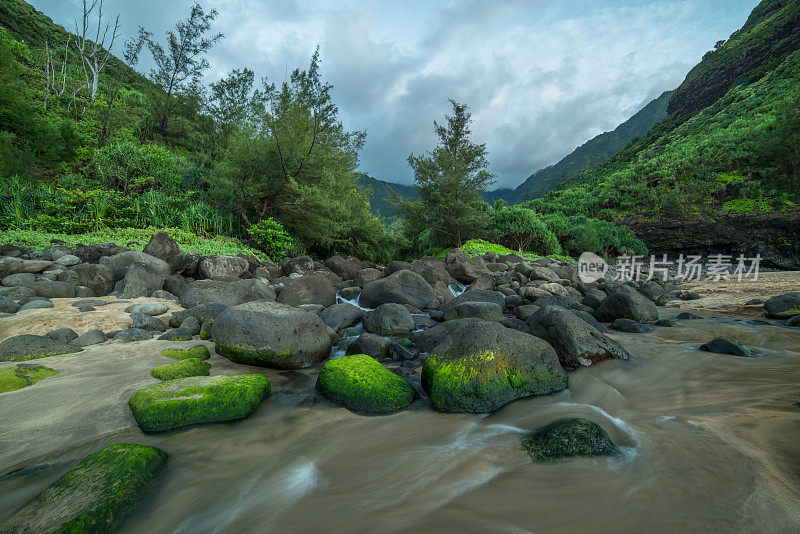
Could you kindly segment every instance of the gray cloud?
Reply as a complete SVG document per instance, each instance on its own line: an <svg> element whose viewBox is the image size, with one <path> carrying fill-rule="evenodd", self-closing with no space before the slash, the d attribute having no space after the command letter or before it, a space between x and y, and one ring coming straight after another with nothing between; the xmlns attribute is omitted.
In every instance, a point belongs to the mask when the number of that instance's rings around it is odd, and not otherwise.
<svg viewBox="0 0 800 534"><path fill-rule="evenodd" d="M205 0L203 4L220 12L215 28L227 37L211 54L210 82L234 68L248 66L277 83L296 67L305 67L316 45L321 45L323 75L335 86L334 95L347 129L367 131L367 143L360 162L363 170L376 177L408 183L412 178L405 157L431 148L435 143L433 120L442 120L448 110L447 98L456 98L472 108L474 140L486 143L499 186L515 186L534 171L557 160L593 136L616 127L661 92L676 87L706 50L741 26L758 0L566 0L557 2L510 0L409 1L400 3L357 0L323 2L308 0ZM141 24L160 36L189 10L191 0L106 0L107 11L119 11L128 36ZM34 5L65 26L72 27L78 0L34 0Z"/></svg>

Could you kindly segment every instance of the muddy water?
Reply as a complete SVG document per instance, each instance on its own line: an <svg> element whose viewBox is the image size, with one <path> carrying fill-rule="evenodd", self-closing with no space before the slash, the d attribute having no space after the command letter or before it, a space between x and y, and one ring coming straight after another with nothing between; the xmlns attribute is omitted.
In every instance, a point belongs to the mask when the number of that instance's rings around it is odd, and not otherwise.
<svg viewBox="0 0 800 534"><path fill-rule="evenodd" d="M40 361L61 371L59 375L17 392L0 395L0 473L15 473L0 480L0 522L90 452L113 442L130 441L158 446L169 452L171 459L149 495L121 529L124 533L303 532L731 532L800 532L800 409L793 405L800 400L800 329L753 325L731 318L707 318L644 334L611 334L634 355L630 361L612 361L569 373L570 389L555 395L517 401L489 416L438 414L422 399L405 412L383 417L360 417L314 396L315 370L278 373L233 365L214 354L212 373L263 372L273 381L273 394L252 417L236 423L202 426L160 435L143 435L124 407L131 392L152 382L147 371L160 361L158 342L94 347L84 352ZM616 457L535 464L519 449L522 435L560 417L582 416L601 424L622 448ZM720 334L738 338L763 355L755 360L700 352L695 347Z"/></svg>

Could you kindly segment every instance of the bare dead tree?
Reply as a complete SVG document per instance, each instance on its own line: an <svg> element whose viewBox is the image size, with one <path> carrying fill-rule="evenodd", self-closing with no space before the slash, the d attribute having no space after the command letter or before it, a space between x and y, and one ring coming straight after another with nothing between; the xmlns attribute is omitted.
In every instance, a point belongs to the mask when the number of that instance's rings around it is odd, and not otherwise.
<svg viewBox="0 0 800 534"><path fill-rule="evenodd" d="M58 96L62 96L66 90L68 62L71 34L68 33L64 51L64 56L62 61L57 65L55 57L56 53L55 49L51 49L47 38L44 39L45 45L45 62L44 69L46 74L45 79L44 108L46 109L50 93L52 93Z"/></svg>
<svg viewBox="0 0 800 534"><path fill-rule="evenodd" d="M93 0L87 4L87 0L83 0L83 13L81 27L76 20L76 33L79 37L76 46L81 58L86 83L85 87L89 101L92 104L95 100L99 82L99 77L111 56L111 51L119 34L119 15L117 15L112 29L111 23L107 21L103 27L103 0ZM86 35L91 32L90 25L90 17L97 7L97 23L94 40L89 40ZM111 29L110 42L106 44Z"/></svg>

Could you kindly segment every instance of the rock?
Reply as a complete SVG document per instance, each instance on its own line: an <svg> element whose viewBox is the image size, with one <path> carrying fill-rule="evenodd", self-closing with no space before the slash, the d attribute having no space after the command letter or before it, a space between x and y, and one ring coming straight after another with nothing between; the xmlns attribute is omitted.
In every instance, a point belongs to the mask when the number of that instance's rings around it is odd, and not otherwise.
<svg viewBox="0 0 800 534"><path fill-rule="evenodd" d="M47 367L36 364L21 363L16 365L8 366L0 368L0 393L4 393L24 388L30 386L43 379L56 375L57 371Z"/></svg>
<svg viewBox="0 0 800 534"><path fill-rule="evenodd" d="M163 290L173 295L181 295L183 292L187 283L188 283L187 279L182 276L178 275L171 275L166 277L165 276L165 281L163 286ZM155 296L155 293L152 295Z"/></svg>
<svg viewBox="0 0 800 534"><path fill-rule="evenodd" d="M366 355L360 354L333 359L327 362L320 371L315 387L328 399L357 413L373 415L383 415L393 413L407 408L415 398L415 392L409 382L386 369L376 360Z"/></svg>
<svg viewBox="0 0 800 534"><path fill-rule="evenodd" d="M527 321L529 333L548 342L555 350L562 365L569 367L587 366L609 359L627 359L630 355L620 344L602 333L594 327L565 308L550 306L539 309Z"/></svg>
<svg viewBox="0 0 800 534"><path fill-rule="evenodd" d="M377 359L387 358L390 342L384 338L375 334L363 333L349 345L346 350L347 355L365 354Z"/></svg>
<svg viewBox="0 0 800 534"><path fill-rule="evenodd" d="M346 302L333 305L324 309L321 314L322 321L327 325L336 330L349 327L354 325L361 321L364 315L364 311L358 307Z"/></svg>
<svg viewBox="0 0 800 534"><path fill-rule="evenodd" d="M451 262L447 262L447 270L451 276L460 282L468 284L483 276L491 276L492 272L488 268L483 258L478 256L469 258L463 255Z"/></svg>
<svg viewBox="0 0 800 534"><path fill-rule="evenodd" d="M277 300L279 303L297 306L304 304L317 304L326 307L332 306L336 301L336 292L331 282L324 276L318 273L311 273L298 278L288 280L279 294Z"/></svg>
<svg viewBox="0 0 800 534"><path fill-rule="evenodd" d="M44 335L46 337L64 343L69 343L77 338L78 334L74 330L67 328L62 328L53 330Z"/></svg>
<svg viewBox="0 0 800 534"><path fill-rule="evenodd" d="M678 296L679 299L684 301L697 300L701 298L702 298L701 295L695 292L681 292Z"/></svg>
<svg viewBox="0 0 800 534"><path fill-rule="evenodd" d="M745 304L745 306L763 305L765 303L765 299L755 298L748 300Z"/></svg>
<svg viewBox="0 0 800 534"><path fill-rule="evenodd" d="M148 331L153 331L166 332L167 326L163 321L155 317L141 313L131 313L130 316L132 321L131 328L147 330Z"/></svg>
<svg viewBox="0 0 800 534"><path fill-rule="evenodd" d="M100 264L109 266L117 272L123 273L135 264L140 264L146 266L149 271L160 275L164 277L171 275L170 266L164 261L142 252L130 250L120 253L110 257L101 259Z"/></svg>
<svg viewBox="0 0 800 534"><path fill-rule="evenodd" d="M346 287L341 290L340 293L341 298L345 300L352 300L356 298L361 292L361 287Z"/></svg>
<svg viewBox="0 0 800 534"><path fill-rule="evenodd" d="M20 510L0 528L4 532L82 532L91 533L112 531L135 509L154 478L162 469L167 459L167 453L154 447L123 443L118 443L90 454L74 468L67 472Z"/></svg>
<svg viewBox="0 0 800 534"><path fill-rule="evenodd" d="M325 261L325 265L334 273L344 280L351 280L355 278L361 268L358 262L348 259L346 259L338 255L334 255Z"/></svg>
<svg viewBox="0 0 800 534"><path fill-rule="evenodd" d="M81 263L81 259L74 255L70 254L66 254L62 256L55 260L56 264L61 266L66 267L77 265Z"/></svg>
<svg viewBox="0 0 800 534"><path fill-rule="evenodd" d="M177 304L180 304L180 298L177 296L164 290L160 290L153 292L150 296L154 298L171 301Z"/></svg>
<svg viewBox="0 0 800 534"><path fill-rule="evenodd" d="M146 432L160 432L195 424L229 421L244 418L251 414L270 391L270 382L265 376L258 374L222 375L210 377L192 377L162 382L145 388L134 394L129 401L129 406L134 417L142 430Z"/></svg>
<svg viewBox="0 0 800 534"><path fill-rule="evenodd" d="M180 325L179 329L183 329L189 332L191 336L199 335L201 328L201 324L198 318L190 316L185 319Z"/></svg>
<svg viewBox="0 0 800 534"><path fill-rule="evenodd" d="M363 288L365 286L369 283L373 282L382 278L383 277L383 273L377 269L373 268L366 268L358 271L354 279L355 285Z"/></svg>
<svg viewBox="0 0 800 534"><path fill-rule="evenodd" d="M144 263L134 262L128 267L124 279L119 283L118 290L115 286L115 292L119 298L123 299L141 297L147 297L155 291L162 289L165 277L166 276Z"/></svg>
<svg viewBox="0 0 800 534"><path fill-rule="evenodd" d="M327 327L319 316L283 304L262 300L247 303L229 308L220 314L213 323L211 332L212 338L215 342L216 352L237 363L268 366L283 369L295 369L310 366L328 357L331 350L331 342Z"/></svg>
<svg viewBox="0 0 800 534"><path fill-rule="evenodd" d="M415 323L410 313L406 307L400 304L388 303L379 306L373 310L366 313L363 320L365 330L371 333L388 336L398 334L411 332L415 327Z"/></svg>
<svg viewBox="0 0 800 534"><path fill-rule="evenodd" d="M800 292L792 292L769 298L764 304L764 310L767 317L772 318L789 318L794 316L800 314Z"/></svg>
<svg viewBox="0 0 800 534"><path fill-rule="evenodd" d="M491 302L481 302L465 301L449 307L443 312L443 319L447 321L472 317L478 318L487 321L499 322L502 318L502 308L498 304Z"/></svg>
<svg viewBox="0 0 800 534"><path fill-rule="evenodd" d="M643 284L639 291L646 297L651 301L656 302L658 298L666 292L662 285L652 280L650 280Z"/></svg>
<svg viewBox="0 0 800 534"><path fill-rule="evenodd" d="M151 371L151 376L160 380L171 380L196 376L209 376L210 364L197 358L187 358L176 362L155 367Z"/></svg>
<svg viewBox="0 0 800 534"><path fill-rule="evenodd" d="M54 306L53 302L45 298L40 299L32 300L25 303L19 308L18 312L35 309L44 309L53 308Z"/></svg>
<svg viewBox="0 0 800 534"><path fill-rule="evenodd" d="M668 318L670 319L660 319L654 323L652 323L656 326L661 327L675 327L679 326L679 324L677 320L673 318Z"/></svg>
<svg viewBox="0 0 800 534"><path fill-rule="evenodd" d="M8 313L12 314L17 312L20 307L15 301L9 298L4 296L0 296L0 312L4 313Z"/></svg>
<svg viewBox="0 0 800 534"><path fill-rule="evenodd" d="M297 274L302 275L313 270L314 268L314 262L309 256L300 256L293 258L283 258L278 265L285 276L289 276L292 274Z"/></svg>
<svg viewBox="0 0 800 534"><path fill-rule="evenodd" d="M210 351L205 345L197 345L187 349L167 349L161 352L161 355L168 358L181 360L188 359L193 359L206 360L210 358Z"/></svg>
<svg viewBox="0 0 800 534"><path fill-rule="evenodd" d="M33 289L25 287L0 287L0 295L12 300L19 300L30 297L35 296L35 292Z"/></svg>
<svg viewBox="0 0 800 534"><path fill-rule="evenodd" d="M146 330L138 328L131 328L117 331L112 339L123 343L127 343L147 340L152 339L152 334Z"/></svg>
<svg viewBox="0 0 800 534"><path fill-rule="evenodd" d="M186 310L182 310L172 313L169 320L169 327L178 328L187 317L196 317L202 323L208 323L212 324L218 315L228 308L226 305L210 303L196 306Z"/></svg>
<svg viewBox="0 0 800 534"><path fill-rule="evenodd" d="M192 332L182 327L179 327L164 334L159 336L158 340L167 341L191 341L193 337Z"/></svg>
<svg viewBox="0 0 800 534"><path fill-rule="evenodd" d="M75 255L79 257L82 262L97 262L101 257L108 256L113 256L128 250L113 243L104 243L85 246L86 245L78 245L75 250Z"/></svg>
<svg viewBox="0 0 800 534"><path fill-rule="evenodd" d="M399 342L391 342L388 347L387 355L394 360L399 361L405 361L412 360L418 357L418 353L411 348Z"/></svg>
<svg viewBox="0 0 800 534"><path fill-rule="evenodd" d="M651 331L650 327L629 319L619 318L613 321L611 328L618 331L628 333L646 333Z"/></svg>
<svg viewBox="0 0 800 534"><path fill-rule="evenodd" d="M142 314L152 316L157 316L165 314L169 309L167 305L159 302L144 302L142 303L136 303L129 306L125 309L125 312L131 314Z"/></svg>
<svg viewBox="0 0 800 534"><path fill-rule="evenodd" d="M202 257L199 263L198 270L200 277L215 280L231 281L239 278L243 274L248 271L249 265L247 260L239 256L221 255L211 255Z"/></svg>
<svg viewBox="0 0 800 534"><path fill-rule="evenodd" d="M486 302L493 303L499 306L503 309L505 308L505 296L498 291L478 290L468 290L470 291L465 291L458 296L451 299L442 306L442 311L446 312L451 308L465 302Z"/></svg>
<svg viewBox="0 0 800 534"><path fill-rule="evenodd" d="M533 266L529 274L527 275L530 280L543 280L549 282L554 282L558 281L561 277L556 273L552 270L546 267L537 266Z"/></svg>
<svg viewBox="0 0 800 534"><path fill-rule="evenodd" d="M651 322L658 319L658 311L654 303L637 291L629 286L623 285L607 297L603 301L597 309L595 316L602 321L612 321L618 318L624 318L633 320L639 322Z"/></svg>
<svg viewBox="0 0 800 534"><path fill-rule="evenodd" d="M561 419L537 431L523 442L522 447L535 461L541 461L578 456L597 456L613 454L618 450L605 431L598 424L582 419Z"/></svg>
<svg viewBox="0 0 800 534"><path fill-rule="evenodd" d="M603 291L598 289L588 289L584 295L581 302L585 305L593 309L597 309L602 302L608 295Z"/></svg>
<svg viewBox="0 0 800 534"><path fill-rule="evenodd" d="M571 293L566 287L558 283L553 282L549 282L542 285L538 288L554 295L566 297L570 297Z"/></svg>
<svg viewBox="0 0 800 534"><path fill-rule="evenodd" d="M582 319L602 333L607 333L608 331L597 319L585 310L581 310L571 309L570 311L578 317Z"/></svg>
<svg viewBox="0 0 800 534"><path fill-rule="evenodd" d="M12 273L40 273L51 268L53 265L53 261L43 260L22 260L14 265L12 268Z"/></svg>
<svg viewBox="0 0 800 534"><path fill-rule="evenodd" d="M32 288L37 279L36 275L31 273L17 273L6 276L2 279L2 285L6 287L27 287Z"/></svg>
<svg viewBox="0 0 800 534"><path fill-rule="evenodd" d="M196 270L200 260L200 256L195 254L190 254L181 252L176 242L168 235L164 233L156 233L144 248L142 252L150 255L164 261L169 265L171 273L191 275Z"/></svg>
<svg viewBox="0 0 800 534"><path fill-rule="evenodd" d="M796 327L800 326L800 315L796 315L789 319L786 323L786 325L792 327Z"/></svg>
<svg viewBox="0 0 800 534"><path fill-rule="evenodd" d="M455 332L463 328L480 325L485 321L475 318L467 318L448 321L438 324L422 332L412 334L411 339L421 352L425 352L429 353L435 347L447 340L451 339Z"/></svg>
<svg viewBox="0 0 800 534"><path fill-rule="evenodd" d="M700 346L700 350L717 353L728 354L745 357L755 357L755 354L747 347L739 341L724 336L720 336Z"/></svg>
<svg viewBox="0 0 800 534"><path fill-rule="evenodd" d="M273 288L259 279L251 279L232 282L213 280L201 280L187 283L181 295L181 303L186 309L206 304L221 304L227 306L233 306L256 300L275 300L275 292Z"/></svg>
<svg viewBox="0 0 800 534"><path fill-rule="evenodd" d="M482 290L493 290L495 286L494 276L481 276L468 285L465 291Z"/></svg>
<svg viewBox="0 0 800 534"><path fill-rule="evenodd" d="M676 319L683 320L703 319L702 318L696 315L689 312L683 312L676 315Z"/></svg>
<svg viewBox="0 0 800 534"><path fill-rule="evenodd" d="M203 322L201 325L199 336L201 340L210 340L211 338L210 332L211 330L211 323Z"/></svg>
<svg viewBox="0 0 800 534"><path fill-rule="evenodd" d="M467 319L443 324L462 322L462 327L456 329L432 350L422 369L422 383L429 395L433 407L439 411L481 413L491 412L514 400L531 395L541 395L563 390L567 387L567 378L552 347L542 340L521 332L506 328L497 323Z"/></svg>
<svg viewBox="0 0 800 534"><path fill-rule="evenodd" d="M78 308L78 311L82 313L96 311L96 308L95 308L91 306L82 306Z"/></svg>
<svg viewBox="0 0 800 534"><path fill-rule="evenodd" d="M102 343L104 343L107 339L106 335L99 329L94 329L86 332L70 342L71 345L78 347L84 347Z"/></svg>
<svg viewBox="0 0 800 534"><path fill-rule="evenodd" d="M23 361L78 352L82 349L43 336L24 334L11 337L6 339L0 343L0 361Z"/></svg>
<svg viewBox="0 0 800 534"><path fill-rule="evenodd" d="M369 283L364 286L359 302L362 306L373 308L386 303L408 304L417 308L424 308L430 302L436 298L436 294L428 282L421 275L409 270L401 270L389 276Z"/></svg>
<svg viewBox="0 0 800 534"><path fill-rule="evenodd" d="M514 309L514 312L517 318L525 322L533 313L535 313L540 307L532 304L527 304L525 305L519 306Z"/></svg>
<svg viewBox="0 0 800 534"><path fill-rule="evenodd" d="M111 293L114 289L116 280L113 268L106 265L91 264L83 263L72 268L78 275L78 285L86 286L93 291L96 296L107 295Z"/></svg>

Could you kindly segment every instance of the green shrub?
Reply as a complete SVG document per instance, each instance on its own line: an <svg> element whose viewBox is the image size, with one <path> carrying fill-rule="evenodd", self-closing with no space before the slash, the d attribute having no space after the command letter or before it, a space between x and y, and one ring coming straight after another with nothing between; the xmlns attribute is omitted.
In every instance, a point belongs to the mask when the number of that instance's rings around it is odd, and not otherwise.
<svg viewBox="0 0 800 534"><path fill-rule="evenodd" d="M94 169L100 179L106 186L127 194L153 189L169 191L176 191L181 189L183 176L189 165L182 157L176 155L163 146L137 143L126 141L109 145L95 152L94 157Z"/></svg>
<svg viewBox="0 0 800 534"><path fill-rule="evenodd" d="M282 224L272 218L268 218L260 221L249 228L248 231L259 246L273 261L278 261L294 248L294 240L284 228Z"/></svg>

